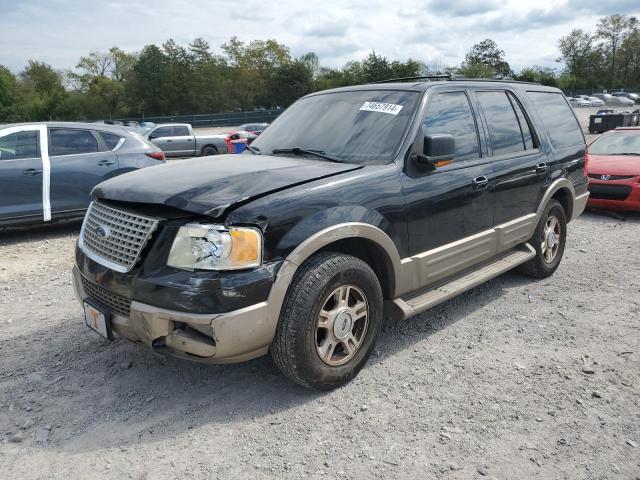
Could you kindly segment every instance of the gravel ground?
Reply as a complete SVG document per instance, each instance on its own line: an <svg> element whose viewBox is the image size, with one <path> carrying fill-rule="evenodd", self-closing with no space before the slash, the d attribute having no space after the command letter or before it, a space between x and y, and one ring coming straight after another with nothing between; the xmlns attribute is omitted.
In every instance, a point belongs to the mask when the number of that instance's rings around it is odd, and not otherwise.
<svg viewBox="0 0 640 480"><path fill-rule="evenodd" d="M161 357L123 340L107 342L83 326L80 306L73 298L69 273L78 223L0 233L0 478L122 479L301 478L477 478L640 479L640 268L637 260L640 231L640 214L622 216L589 212L570 224L566 255L554 277L538 282L511 272L415 318L385 325L374 356L353 383L330 393L313 393L289 383L266 357L239 365L207 366Z"/></svg>

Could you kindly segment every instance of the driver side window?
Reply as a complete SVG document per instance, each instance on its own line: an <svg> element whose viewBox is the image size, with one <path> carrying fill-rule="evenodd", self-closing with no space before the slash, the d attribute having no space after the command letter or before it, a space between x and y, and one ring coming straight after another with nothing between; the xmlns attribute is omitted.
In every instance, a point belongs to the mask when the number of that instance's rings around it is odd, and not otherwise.
<svg viewBox="0 0 640 480"><path fill-rule="evenodd" d="M174 131L173 127L168 126L166 127L160 127L156 129L151 133L150 137L154 138L158 138L169 137L174 136Z"/></svg>
<svg viewBox="0 0 640 480"><path fill-rule="evenodd" d="M443 133L453 135L455 142L455 150L454 161L459 161L480 158L480 147L478 133L475 120L467 95L463 92L437 93L431 100L423 124L423 133L429 134Z"/></svg>

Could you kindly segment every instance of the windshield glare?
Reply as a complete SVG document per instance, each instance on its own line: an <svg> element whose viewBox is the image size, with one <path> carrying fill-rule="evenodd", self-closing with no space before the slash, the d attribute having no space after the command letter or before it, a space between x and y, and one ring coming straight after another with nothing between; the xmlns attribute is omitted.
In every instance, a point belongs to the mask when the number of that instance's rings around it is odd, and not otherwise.
<svg viewBox="0 0 640 480"><path fill-rule="evenodd" d="M378 90L360 90L321 94L301 99L280 115L252 144L264 154L271 154L274 149L288 149L296 147L304 149L322 151L327 155L351 163L384 164L393 160L412 118L420 98L419 92Z"/></svg>
<svg viewBox="0 0 640 480"><path fill-rule="evenodd" d="M640 156L640 131L634 132L617 132L600 136L589 148L589 153L595 155L635 154Z"/></svg>

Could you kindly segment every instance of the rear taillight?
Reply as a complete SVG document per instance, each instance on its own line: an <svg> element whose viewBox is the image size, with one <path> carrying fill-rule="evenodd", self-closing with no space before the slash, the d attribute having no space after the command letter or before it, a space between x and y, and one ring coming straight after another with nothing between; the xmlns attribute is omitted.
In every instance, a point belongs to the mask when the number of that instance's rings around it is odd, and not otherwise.
<svg viewBox="0 0 640 480"><path fill-rule="evenodd" d="M160 151L158 152L156 152L146 153L147 156L156 160L160 161L164 161L166 160L164 152Z"/></svg>
<svg viewBox="0 0 640 480"><path fill-rule="evenodd" d="M583 172L584 176L587 176L588 174L589 153L589 152L587 147L585 154L584 167Z"/></svg>

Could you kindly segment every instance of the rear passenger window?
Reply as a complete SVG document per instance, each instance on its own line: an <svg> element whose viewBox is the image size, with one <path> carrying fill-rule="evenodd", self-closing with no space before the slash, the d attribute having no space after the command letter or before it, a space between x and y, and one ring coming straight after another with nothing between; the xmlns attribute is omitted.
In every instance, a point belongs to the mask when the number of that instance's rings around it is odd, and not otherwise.
<svg viewBox="0 0 640 480"><path fill-rule="evenodd" d="M70 129L50 129L49 132L52 156L78 154L98 152L98 144L96 139L92 133L88 130Z"/></svg>
<svg viewBox="0 0 640 480"><path fill-rule="evenodd" d="M518 100L511 94L507 93L508 96L516 113L523 137L525 148L525 150L533 149L538 147L536 139L530 124L526 117Z"/></svg>
<svg viewBox="0 0 640 480"><path fill-rule="evenodd" d="M182 126L175 126L174 129L174 135L177 136L189 136L189 132L188 127Z"/></svg>
<svg viewBox="0 0 640 480"><path fill-rule="evenodd" d="M118 145L123 137L120 136L115 134L103 132L100 132L100 136L101 136L109 151L110 150L114 150Z"/></svg>
<svg viewBox="0 0 640 480"><path fill-rule="evenodd" d="M454 161L458 161L477 158L480 156L479 140L475 120L467 97L464 92L437 93L430 102L423 125L425 134L445 133L453 135L455 140L455 150Z"/></svg>
<svg viewBox="0 0 640 480"><path fill-rule="evenodd" d="M537 111L548 134L552 145L556 148L560 148L578 145L584 145L585 141L578 123L570 107L562 94L553 92L539 92L529 91L527 93Z"/></svg>
<svg viewBox="0 0 640 480"><path fill-rule="evenodd" d="M522 133L520 129L520 125L512 105L505 91L493 91L485 92L477 92L477 96L487 122L493 153L493 155L497 155L525 151Z"/></svg>
<svg viewBox="0 0 640 480"><path fill-rule="evenodd" d="M38 133L37 131L23 131L21 132L17 132L0 137L0 160L5 160L34 158L39 156Z"/></svg>

